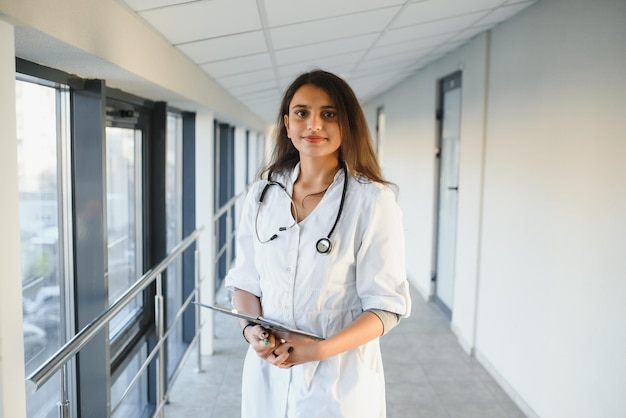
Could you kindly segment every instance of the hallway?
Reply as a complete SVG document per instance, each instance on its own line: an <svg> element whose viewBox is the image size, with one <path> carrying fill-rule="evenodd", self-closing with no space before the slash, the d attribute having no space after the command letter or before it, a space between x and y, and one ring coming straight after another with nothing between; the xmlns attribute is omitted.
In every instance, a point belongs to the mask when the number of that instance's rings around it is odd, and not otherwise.
<svg viewBox="0 0 626 418"><path fill-rule="evenodd" d="M477 361L464 353L450 329L448 320L434 303L427 303L413 290L413 308L411 317L404 320L381 340L387 385L387 418L521 418L526 417ZM240 381L243 359L247 346L243 340L235 319L216 314L216 324L215 355L202 357L204 373L196 373L196 356L194 348L174 385L165 413L166 418L239 418ZM228 305L227 296L222 291L218 296L218 305Z"/></svg>

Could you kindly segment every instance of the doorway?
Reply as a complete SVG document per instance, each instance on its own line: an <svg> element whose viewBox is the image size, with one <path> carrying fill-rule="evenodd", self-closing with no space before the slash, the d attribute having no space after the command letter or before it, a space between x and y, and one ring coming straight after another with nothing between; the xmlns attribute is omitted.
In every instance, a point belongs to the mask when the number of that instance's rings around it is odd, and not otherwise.
<svg viewBox="0 0 626 418"><path fill-rule="evenodd" d="M460 133L462 98L462 73L458 71L440 80L439 85L439 104L437 112L438 130L438 144L437 153L438 165L436 209L436 230L434 250L434 268L433 275L435 302L440 305L449 318L451 318L454 299L455 269L457 226L457 216L459 181L459 155Z"/></svg>

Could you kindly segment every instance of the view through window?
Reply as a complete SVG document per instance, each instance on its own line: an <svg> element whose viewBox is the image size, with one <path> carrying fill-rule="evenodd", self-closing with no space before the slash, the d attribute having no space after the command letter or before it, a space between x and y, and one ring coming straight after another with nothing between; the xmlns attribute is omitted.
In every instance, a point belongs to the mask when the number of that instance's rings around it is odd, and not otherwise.
<svg viewBox="0 0 626 418"><path fill-rule="evenodd" d="M67 178L63 147L70 146L65 134L69 125L68 106L68 93L64 88L39 84L19 78L16 82L16 100L21 251L25 371L27 376L42 365L66 340L68 321L65 312L65 291L71 285L70 262L66 259L71 253L69 241L69 206L65 201L69 188L65 182ZM57 417L57 403L60 399L60 379L57 374L35 394L27 397L27 417Z"/></svg>

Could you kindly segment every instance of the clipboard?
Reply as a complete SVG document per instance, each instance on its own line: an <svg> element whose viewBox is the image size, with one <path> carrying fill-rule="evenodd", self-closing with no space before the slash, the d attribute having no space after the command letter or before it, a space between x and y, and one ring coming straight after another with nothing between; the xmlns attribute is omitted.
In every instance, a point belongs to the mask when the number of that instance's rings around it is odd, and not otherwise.
<svg viewBox="0 0 626 418"><path fill-rule="evenodd" d="M236 309L229 309L221 306L205 304L193 301L192 303L205 308L249 321L249 322L257 324L269 329L280 331L288 332L308 337L316 341L322 341L324 338L315 334L289 327L276 321L259 316L255 316L239 311Z"/></svg>

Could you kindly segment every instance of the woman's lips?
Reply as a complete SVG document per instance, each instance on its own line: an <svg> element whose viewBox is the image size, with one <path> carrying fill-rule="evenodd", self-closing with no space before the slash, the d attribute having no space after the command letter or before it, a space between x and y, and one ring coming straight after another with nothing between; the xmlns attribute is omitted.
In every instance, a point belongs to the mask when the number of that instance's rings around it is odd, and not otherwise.
<svg viewBox="0 0 626 418"><path fill-rule="evenodd" d="M311 136L305 136L304 139L309 142L321 142L325 140L325 138L321 136L313 135L309 135Z"/></svg>

